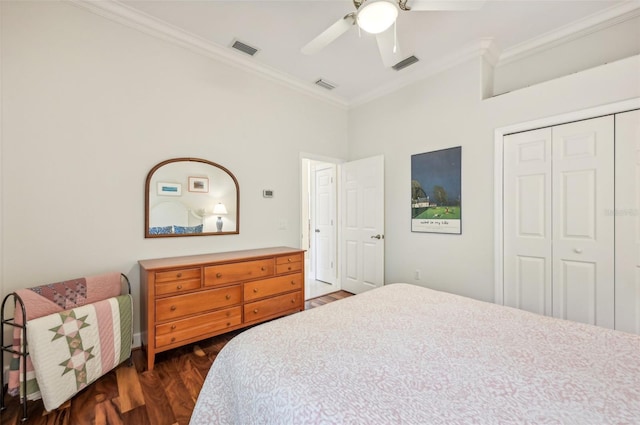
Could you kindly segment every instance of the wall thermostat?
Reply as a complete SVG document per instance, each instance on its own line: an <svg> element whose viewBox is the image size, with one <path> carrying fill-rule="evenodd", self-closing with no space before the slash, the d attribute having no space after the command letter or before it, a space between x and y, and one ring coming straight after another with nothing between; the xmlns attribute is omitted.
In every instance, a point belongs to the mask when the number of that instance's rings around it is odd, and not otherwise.
<svg viewBox="0 0 640 425"><path fill-rule="evenodd" d="M263 190L263 197L268 198L272 198L273 196L273 190Z"/></svg>

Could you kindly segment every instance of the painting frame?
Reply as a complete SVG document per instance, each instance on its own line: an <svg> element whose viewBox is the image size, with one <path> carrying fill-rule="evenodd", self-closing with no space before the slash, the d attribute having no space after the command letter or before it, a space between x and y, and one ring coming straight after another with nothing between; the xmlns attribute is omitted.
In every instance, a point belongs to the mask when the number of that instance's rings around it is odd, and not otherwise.
<svg viewBox="0 0 640 425"><path fill-rule="evenodd" d="M459 146L411 155L411 232L426 233L462 234L462 147Z"/></svg>
<svg viewBox="0 0 640 425"><path fill-rule="evenodd" d="M162 196L182 196L182 186L180 183L158 182L157 185L157 195Z"/></svg>
<svg viewBox="0 0 640 425"><path fill-rule="evenodd" d="M194 177L190 176L188 179L188 192L206 193L210 192L209 191L209 179L206 177Z"/></svg>

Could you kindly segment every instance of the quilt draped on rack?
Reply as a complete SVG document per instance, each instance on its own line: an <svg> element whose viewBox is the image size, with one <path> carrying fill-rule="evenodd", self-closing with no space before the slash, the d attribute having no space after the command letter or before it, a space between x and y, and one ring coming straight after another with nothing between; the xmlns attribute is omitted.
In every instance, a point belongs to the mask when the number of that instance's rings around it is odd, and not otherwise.
<svg viewBox="0 0 640 425"><path fill-rule="evenodd" d="M37 381L45 408L49 411L55 409L78 392L124 361L130 356L132 336L132 297L127 294L28 321L27 328L28 345Z"/></svg>
<svg viewBox="0 0 640 425"><path fill-rule="evenodd" d="M110 298L121 295L121 275L117 272L94 276L86 277L24 289L14 291L22 300L25 306L27 323L31 320ZM22 362L19 355L12 355L9 371L8 393L14 396L20 394L21 398L26 396L21 393L22 388L20 384L23 378L22 369ZM41 398L31 358L27 356L27 374L26 397L29 401ZM12 348L16 351L24 351L26 342L22 340L22 330L14 327ZM18 326L23 324L22 314L17 309L14 315L14 321Z"/></svg>

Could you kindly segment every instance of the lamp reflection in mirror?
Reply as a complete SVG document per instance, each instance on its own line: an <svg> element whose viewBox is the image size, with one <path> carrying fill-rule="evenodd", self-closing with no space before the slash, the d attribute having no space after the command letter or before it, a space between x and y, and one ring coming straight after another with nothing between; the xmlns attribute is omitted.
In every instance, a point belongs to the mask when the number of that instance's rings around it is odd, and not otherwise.
<svg viewBox="0 0 640 425"><path fill-rule="evenodd" d="M218 216L218 218L216 222L216 227L218 232L222 231L223 222L221 216L221 215L225 215L227 214L227 210L224 204L220 203L216 204L213 210L213 214Z"/></svg>

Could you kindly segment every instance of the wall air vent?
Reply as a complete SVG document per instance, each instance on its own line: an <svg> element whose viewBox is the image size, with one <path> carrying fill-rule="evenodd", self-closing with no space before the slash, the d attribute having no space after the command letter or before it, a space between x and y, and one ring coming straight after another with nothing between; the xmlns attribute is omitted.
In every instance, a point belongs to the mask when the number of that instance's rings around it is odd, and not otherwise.
<svg viewBox="0 0 640 425"><path fill-rule="evenodd" d="M233 48L248 55L253 56L260 50L256 48L249 45L238 40L234 40L233 44L230 46Z"/></svg>
<svg viewBox="0 0 640 425"><path fill-rule="evenodd" d="M397 71L401 70L419 61L419 59L415 56L413 55L403 60L392 66L393 69Z"/></svg>
<svg viewBox="0 0 640 425"><path fill-rule="evenodd" d="M321 78L316 81L315 80L315 84L319 86L328 90L331 90L337 87L336 85L324 79Z"/></svg>

